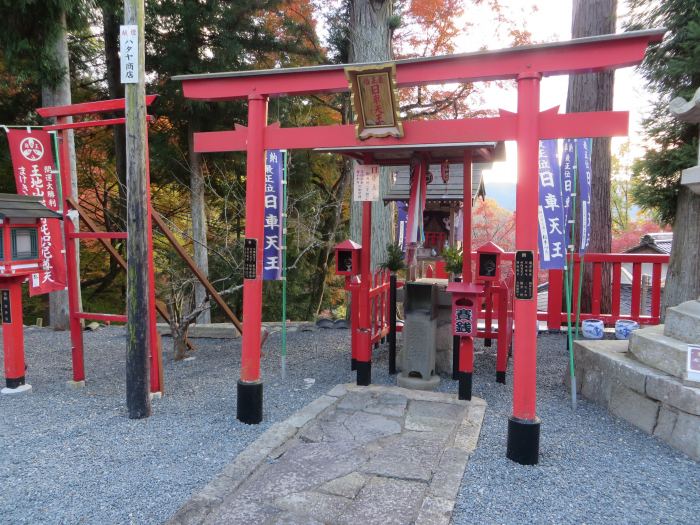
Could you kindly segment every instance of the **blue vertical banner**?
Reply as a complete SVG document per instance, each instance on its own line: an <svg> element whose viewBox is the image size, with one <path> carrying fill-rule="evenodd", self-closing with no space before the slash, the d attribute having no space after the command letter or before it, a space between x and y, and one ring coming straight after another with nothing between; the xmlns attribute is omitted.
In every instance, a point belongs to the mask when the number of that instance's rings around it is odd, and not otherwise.
<svg viewBox="0 0 700 525"><path fill-rule="evenodd" d="M405 251L406 232L408 220L408 206L406 202L401 201L397 201L397 212L396 237L396 242L400 245L401 249Z"/></svg>
<svg viewBox="0 0 700 525"><path fill-rule="evenodd" d="M563 204L563 212L565 231L565 245L567 249L572 242L570 238L571 234L571 221L573 221L573 195L575 195L575 190L574 186L576 166L576 140L568 138L563 140L563 151L560 169L561 175L561 185Z"/></svg>
<svg viewBox="0 0 700 525"><path fill-rule="evenodd" d="M590 242L591 220L590 208L591 202L591 178L592 174L591 167L591 139L583 138L576 141L576 150L579 185L580 201L580 246L579 253L584 254Z"/></svg>
<svg viewBox="0 0 700 525"><path fill-rule="evenodd" d="M566 247L565 242L565 227L560 168L558 161L557 140L540 141L539 148L539 201L538 212L540 269L564 269Z"/></svg>
<svg viewBox="0 0 700 525"><path fill-rule="evenodd" d="M263 256L263 280L280 280L282 273L281 263L282 232L282 217L283 209L282 186L284 162L284 152L280 150L266 150L265 177L264 237Z"/></svg>

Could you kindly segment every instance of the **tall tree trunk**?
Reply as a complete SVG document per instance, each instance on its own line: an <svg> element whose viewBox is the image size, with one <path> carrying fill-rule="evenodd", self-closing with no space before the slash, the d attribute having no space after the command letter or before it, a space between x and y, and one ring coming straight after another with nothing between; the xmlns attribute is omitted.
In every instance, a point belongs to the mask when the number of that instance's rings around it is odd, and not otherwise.
<svg viewBox="0 0 700 525"><path fill-rule="evenodd" d="M192 224L194 251L194 260L198 267L207 278L209 273L208 260L206 208L205 197L205 183L200 154L194 151L193 137L195 130L191 123L188 127L188 145L190 176ZM195 299L195 308L204 302L207 296L204 286L197 282L194 287ZM211 316L210 309L206 309L198 316L197 321L203 324L211 323Z"/></svg>
<svg viewBox="0 0 700 525"><path fill-rule="evenodd" d="M356 63L386 61L392 59L392 50L391 45L392 33L389 22L393 12L393 0L352 0L350 12L350 48L349 55L350 61ZM386 257L386 245L391 241L393 234L393 205L385 206L382 199L389 187L388 175L382 170L380 182L380 199L372 204L372 230L371 265L373 269ZM351 200L350 238L357 242L361 242L362 208L362 203Z"/></svg>
<svg viewBox="0 0 700 525"><path fill-rule="evenodd" d="M610 191L611 185L611 154L609 138L593 139L592 152L591 210L591 233L588 251L593 252L607 253L611 252L612 228L611 201ZM567 102L567 112L601 111L612 110L614 78L614 71L599 73L570 75ZM576 38L615 33L617 0L573 0L572 38ZM603 264L602 281L601 313L609 313L611 308L611 267ZM581 311L590 311L592 287L592 265L589 265L584 274L584 285L581 298Z"/></svg>
<svg viewBox="0 0 700 525"><path fill-rule="evenodd" d="M120 16L117 5L107 2L101 7L103 22L103 39L105 51L106 76L109 98L124 98L124 89L121 83L118 42L119 36ZM126 231L126 141L125 126L111 126L113 135L115 162L115 172L118 182L118 194L117 199L105 199L110 207L113 215L105 213L105 225L107 230ZM110 268L107 276L112 278L105 281L110 284L120 270L115 259L110 257ZM92 294L94 295L106 288L102 285ZM117 248L119 244L117 240L111 240L112 245ZM126 255L122 248L121 255Z"/></svg>
<svg viewBox="0 0 700 525"><path fill-rule="evenodd" d="M124 89L120 77L120 67L118 49L118 44L120 20L115 6L105 4L102 8L103 22L103 37L105 50L106 70L106 76L109 98L124 98ZM125 227L126 217L126 138L124 126L112 126L114 140L115 162L115 170L119 183L119 201L115 207L115 214L119 219L121 229Z"/></svg>
<svg viewBox="0 0 700 525"><path fill-rule="evenodd" d="M53 51L56 63L61 67L63 74L56 85L42 85L42 105L47 106L71 105L71 95L69 61L66 18L65 12L61 12L57 25L61 28L56 33L56 38L54 42L47 42L47 47ZM68 328L69 322L68 292L66 290L49 293L49 316L51 326L57 330L64 330ZM73 196L78 197L74 133L68 130L67 137L69 144L69 166L61 166L61 169L69 169ZM79 272L79 248L77 239L73 241L76 245L76 262ZM78 292L79 304L81 304L80 285L80 278L78 272Z"/></svg>
<svg viewBox="0 0 700 525"><path fill-rule="evenodd" d="M665 318L666 308L674 306L686 301L700 298L700 247L700 228L698 228L698 217L700 217L700 195L693 193L686 186L681 186L678 197L675 222L673 228L673 242L671 255L666 277L661 314L662 320Z"/></svg>

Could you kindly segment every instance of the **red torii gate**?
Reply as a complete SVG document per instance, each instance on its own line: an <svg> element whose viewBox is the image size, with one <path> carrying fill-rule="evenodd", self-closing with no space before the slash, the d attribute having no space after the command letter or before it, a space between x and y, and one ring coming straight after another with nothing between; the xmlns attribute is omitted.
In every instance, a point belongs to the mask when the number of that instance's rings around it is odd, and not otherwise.
<svg viewBox="0 0 700 525"><path fill-rule="evenodd" d="M539 140L566 137L593 137L627 135L628 112L600 112L557 114L557 108L540 112L540 81L543 76L602 71L641 63L648 45L663 39L664 29L655 29L494 51L395 61L397 87L510 79L518 81L518 112L513 113L502 111L498 117L488 118L403 122L404 138L375 138L361 141L356 138L354 125L339 125L284 129L277 123L268 126L267 103L270 96L293 96L348 91L348 83L343 64L294 68L175 76L182 82L185 98L218 102L248 98L248 127L236 126L232 131L196 133L194 150L202 152L247 151L246 201L246 239L257 239L257 262L256 279L244 279L244 329L240 379L238 383L237 418L245 423L259 423L262 419L262 383L260 375L260 343L265 155L265 149L330 148L517 140L518 172L516 203L516 250L533 251L537 265L538 155ZM507 457L524 465L538 462L540 421L536 414L536 297L530 299L516 299L514 309L515 332L513 354L513 413L509 419ZM369 248L364 246L361 257L362 281L369 273ZM370 205L364 203L363 230L370 228ZM359 337L370 327L366 318L360 322Z"/></svg>

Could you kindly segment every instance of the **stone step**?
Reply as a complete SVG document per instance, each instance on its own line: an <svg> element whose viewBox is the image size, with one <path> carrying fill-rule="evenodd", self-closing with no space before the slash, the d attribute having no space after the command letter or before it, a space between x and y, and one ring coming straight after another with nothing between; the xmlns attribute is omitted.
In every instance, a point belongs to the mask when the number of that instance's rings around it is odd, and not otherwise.
<svg viewBox="0 0 700 525"><path fill-rule="evenodd" d="M657 325L633 331L629 341L629 350L640 362L684 380L687 379L687 343L678 340L664 335L664 325Z"/></svg>
<svg viewBox="0 0 700 525"><path fill-rule="evenodd" d="M673 307L667 309L665 322L664 335L687 343L700 344L700 301L694 300L681 303L680 305Z"/></svg>

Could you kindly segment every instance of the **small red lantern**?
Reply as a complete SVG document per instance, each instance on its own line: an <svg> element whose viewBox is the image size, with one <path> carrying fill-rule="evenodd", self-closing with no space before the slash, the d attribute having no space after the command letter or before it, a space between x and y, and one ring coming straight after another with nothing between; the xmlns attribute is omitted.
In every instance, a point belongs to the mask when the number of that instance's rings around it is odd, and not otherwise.
<svg viewBox="0 0 700 525"><path fill-rule="evenodd" d="M351 240L347 240L340 243L335 247L336 269L336 275L341 275L352 276L359 275L360 271L360 256L362 248L360 245Z"/></svg>
<svg viewBox="0 0 700 525"><path fill-rule="evenodd" d="M0 194L0 318L4 351L4 368L6 387L0 390L3 394L12 394L30 390L31 386L25 383L25 369L22 300L22 284L29 275L38 277L43 270L39 246L41 218L61 218L61 215L46 208L38 197L9 194Z"/></svg>
<svg viewBox="0 0 700 525"><path fill-rule="evenodd" d="M477 280L484 281L500 281L501 258L505 251L492 242L488 242L477 249Z"/></svg>

